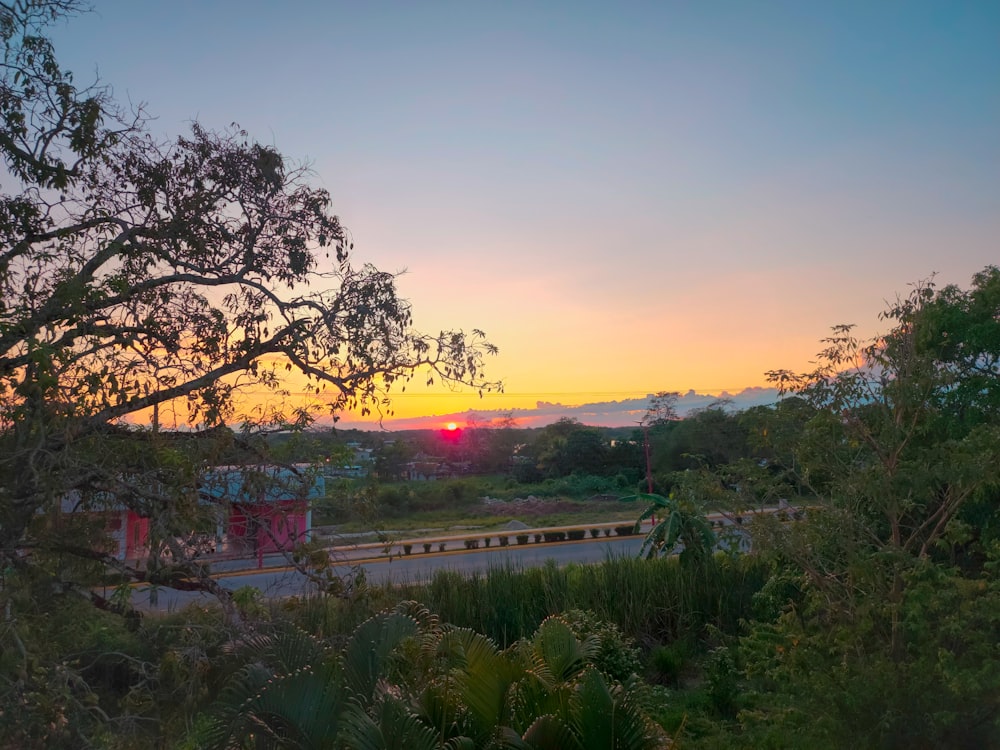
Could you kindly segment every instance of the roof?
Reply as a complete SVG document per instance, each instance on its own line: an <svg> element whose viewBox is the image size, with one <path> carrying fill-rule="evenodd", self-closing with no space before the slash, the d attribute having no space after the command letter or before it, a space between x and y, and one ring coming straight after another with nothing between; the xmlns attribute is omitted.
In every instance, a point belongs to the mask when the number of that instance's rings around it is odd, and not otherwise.
<svg viewBox="0 0 1000 750"><path fill-rule="evenodd" d="M199 484L199 494L204 498L212 500L226 500L233 502L275 503L284 501L317 499L325 496L325 484L322 476L301 468L266 465L265 466L219 467L206 472Z"/></svg>

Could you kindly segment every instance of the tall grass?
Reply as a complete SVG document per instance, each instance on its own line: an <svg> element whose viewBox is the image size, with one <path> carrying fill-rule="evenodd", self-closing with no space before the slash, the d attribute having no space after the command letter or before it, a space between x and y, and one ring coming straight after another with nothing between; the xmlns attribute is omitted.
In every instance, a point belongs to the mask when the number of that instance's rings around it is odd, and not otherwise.
<svg viewBox="0 0 1000 750"><path fill-rule="evenodd" d="M726 633L737 633L741 619L750 618L751 596L767 581L769 566L752 557L714 559L701 566L683 566L676 557L647 560L615 556L595 565L549 566L527 570L495 568L484 574L465 578L453 574L436 578L430 586L425 603L446 621L478 629L504 645L531 634L544 617L571 609L592 610L600 619L617 624L627 635L643 640L668 641L684 636L699 638L709 624Z"/></svg>
<svg viewBox="0 0 1000 750"><path fill-rule="evenodd" d="M751 596L763 586L770 572L767 564L752 556L730 558L719 556L698 567L682 565L677 557L647 560L618 556L593 565L571 565L562 569L551 563L541 568L521 569L511 566L496 567L467 577L452 571L440 571L427 585L379 586L366 589L363 595L342 599L312 599L299 602L293 615L305 629L332 639L347 633L372 614L405 599L419 600L446 622L483 632L504 647L532 634L545 617L572 609L592 610L601 620L614 623L626 634L643 642L662 642L685 638L700 639L709 625L731 635L738 632L740 620L750 618Z"/></svg>
<svg viewBox="0 0 1000 750"><path fill-rule="evenodd" d="M488 635L500 644L505 646L532 633L546 616L560 610L551 607L545 594L546 587L551 585L551 577L544 574L547 568L520 570L510 566L491 568L488 572L467 577L454 572L438 572L427 587L421 600L444 621L463 627L470 627Z"/></svg>

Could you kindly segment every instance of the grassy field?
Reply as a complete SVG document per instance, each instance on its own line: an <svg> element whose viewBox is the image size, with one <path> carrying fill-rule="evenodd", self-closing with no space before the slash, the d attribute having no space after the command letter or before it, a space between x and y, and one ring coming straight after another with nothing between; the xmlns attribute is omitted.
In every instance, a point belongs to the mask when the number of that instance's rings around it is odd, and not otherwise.
<svg viewBox="0 0 1000 750"><path fill-rule="evenodd" d="M378 530L438 534L468 530L485 531L501 530L512 521L519 521L530 528L634 521L642 509L636 502L623 503L616 498L633 493L632 488L617 488L612 482L598 478L571 478L532 485L519 485L504 477L471 477L431 482L404 482L376 485L361 481L339 483L330 488L327 497L314 508L314 526L326 528L335 533L354 534Z"/></svg>

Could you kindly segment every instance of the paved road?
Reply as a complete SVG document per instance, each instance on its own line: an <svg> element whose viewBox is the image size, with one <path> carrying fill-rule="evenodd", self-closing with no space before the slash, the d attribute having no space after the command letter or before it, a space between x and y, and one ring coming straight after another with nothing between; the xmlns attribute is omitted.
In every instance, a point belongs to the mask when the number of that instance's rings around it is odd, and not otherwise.
<svg viewBox="0 0 1000 750"><path fill-rule="evenodd" d="M409 556L366 560L355 563L363 569L368 580L373 583L396 582L427 582L437 570L453 570L466 574L485 571L491 567L513 566L523 568L540 567L550 560L561 566L571 562L594 563L615 555L634 556L638 554L643 536L628 537L607 537L562 543L517 545L438 554L416 554ZM312 589L309 581L295 570L284 568L235 572L218 576L219 584L231 590L246 586L256 587L269 597L279 597L309 593ZM133 599L134 607L148 611L172 611L197 601L210 601L212 597L194 592L184 592L163 588L150 592L149 588L137 587ZM339 567L346 575L350 570L350 565Z"/></svg>

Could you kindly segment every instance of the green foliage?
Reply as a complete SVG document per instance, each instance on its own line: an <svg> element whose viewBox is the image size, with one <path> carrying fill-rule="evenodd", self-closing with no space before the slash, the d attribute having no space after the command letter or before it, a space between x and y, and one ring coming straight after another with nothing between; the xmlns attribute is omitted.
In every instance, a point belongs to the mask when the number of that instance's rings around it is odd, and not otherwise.
<svg viewBox="0 0 1000 750"><path fill-rule="evenodd" d="M634 533L639 533L643 521L657 516L661 518L646 535L640 554L648 558L672 554L681 547L680 559L684 564L702 562L710 556L716 543L716 537L704 515L704 511L695 504L694 495L685 484L685 489L680 491L677 496L664 497L656 494L641 493L633 497L623 498L623 501L641 500L650 504L635 522Z"/></svg>
<svg viewBox="0 0 1000 750"><path fill-rule="evenodd" d="M560 737L560 747L653 748L663 740L624 687L611 689L591 663L599 645L596 638L577 639L568 625L558 618L545 619L532 636L503 651L477 632L443 625L425 607L409 602L360 624L340 656L333 656L315 638L286 627L240 640L233 649L238 665L209 715L208 728L200 721L194 730L208 747L236 747L252 742L254 747L323 747L392 748L487 747L518 740L517 747L547 747L547 738Z"/></svg>
<svg viewBox="0 0 1000 750"><path fill-rule="evenodd" d="M707 686L707 692L716 711L723 716L730 716L734 714L739 692L738 678L739 674L735 660L729 648L725 646L715 647L709 654L705 666Z"/></svg>
<svg viewBox="0 0 1000 750"><path fill-rule="evenodd" d="M0 587L0 611L6 613L0 633L0 746L14 748L77 748L100 736L102 742L117 742L119 747L141 747L147 739L143 730L148 721L159 719L157 707L143 697L148 695L156 675L155 655L137 629L138 621L96 609L74 591L54 589L44 575L33 575L37 571L7 572ZM107 715L117 717L119 729L114 741L104 719Z"/></svg>
<svg viewBox="0 0 1000 750"><path fill-rule="evenodd" d="M233 592L233 601L244 617L254 619L258 619L263 616L266 610L263 604L263 596L261 591L253 586L242 586Z"/></svg>
<svg viewBox="0 0 1000 750"><path fill-rule="evenodd" d="M791 429L796 441L791 452L775 445L801 483L819 496L801 523L760 522L754 539L776 565L774 577L756 596L754 621L739 648L751 689L739 719L749 745L779 746L793 736L800 747L990 747L1000 742L996 644L1000 626L992 539L980 533L996 525L996 493L1000 478L1000 402L997 398L1000 354L1000 272L991 267L976 276L971 290L921 284L889 306L883 317L894 325L886 335L866 345L854 339L850 326L836 326L814 372L796 375L781 370L771 374L775 382L799 396Z"/></svg>
<svg viewBox="0 0 1000 750"><path fill-rule="evenodd" d="M853 622L826 623L824 610L814 607L786 612L774 626L758 625L741 644L757 705L743 713L744 729L754 737L766 737L778 727L784 736L795 736L803 747L993 747L1000 739L1000 686L995 634L1000 633L1000 593L995 580L968 580L928 564L907 577L906 595L900 607L899 647L894 654L893 641L883 630L877 604L860 612Z"/></svg>
<svg viewBox="0 0 1000 750"><path fill-rule="evenodd" d="M615 623L602 620L593 612L576 609L561 612L560 616L578 640L584 640L590 637L595 637L599 645L597 651L592 657L592 664L612 681L623 682L641 671L640 653L633 639L625 635Z"/></svg>
<svg viewBox="0 0 1000 750"><path fill-rule="evenodd" d="M675 687L679 686L681 675L692 656L692 647L687 639L679 639L666 644L655 647L650 653L649 662L655 677L658 681L671 685Z"/></svg>
<svg viewBox="0 0 1000 750"><path fill-rule="evenodd" d="M684 419L658 422L649 431L654 475L670 489L669 476L674 472L705 466L711 468L733 462L749 455L747 431L736 413L728 407L724 401L686 415Z"/></svg>
<svg viewBox="0 0 1000 750"><path fill-rule="evenodd" d="M585 426L571 418L562 418L556 422L541 429L534 439L519 455L524 465L524 479L535 480L534 469L540 476L552 479L577 474L584 476L598 476L617 472L619 468L610 464L610 444L599 429Z"/></svg>

